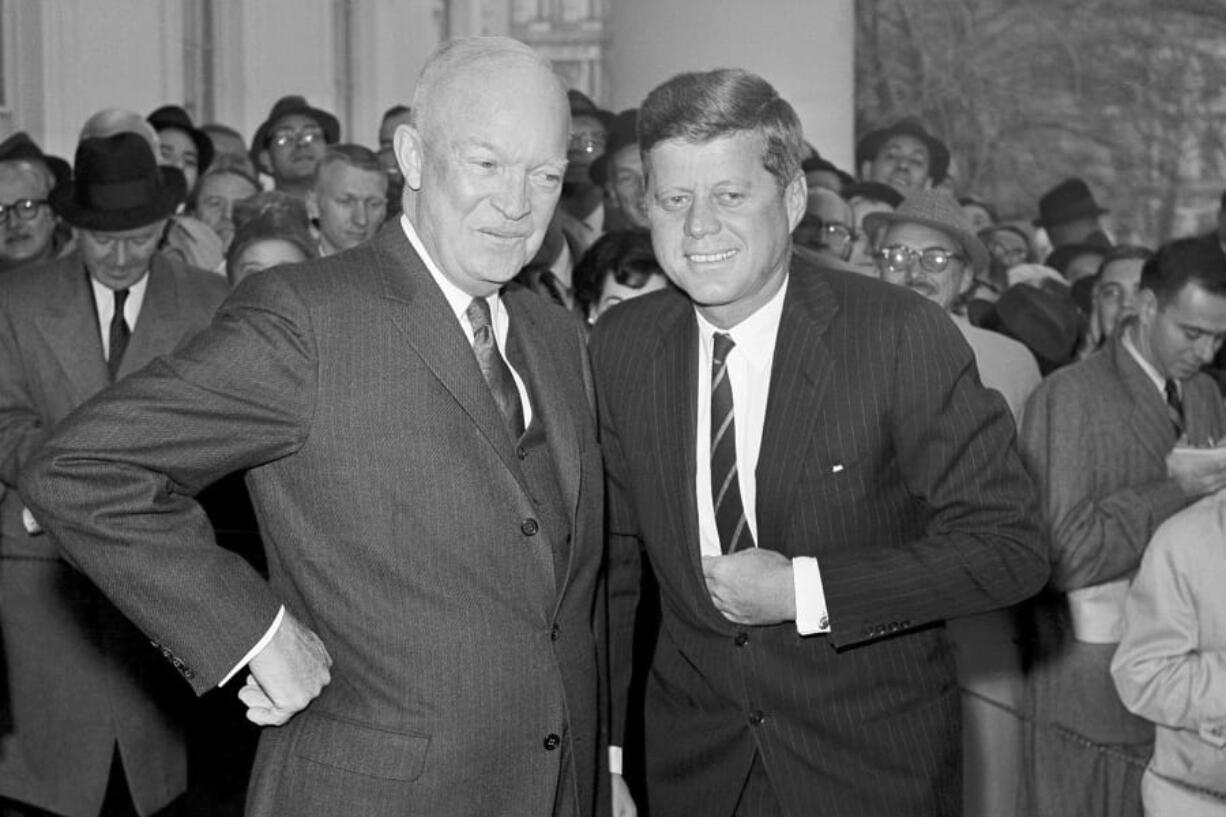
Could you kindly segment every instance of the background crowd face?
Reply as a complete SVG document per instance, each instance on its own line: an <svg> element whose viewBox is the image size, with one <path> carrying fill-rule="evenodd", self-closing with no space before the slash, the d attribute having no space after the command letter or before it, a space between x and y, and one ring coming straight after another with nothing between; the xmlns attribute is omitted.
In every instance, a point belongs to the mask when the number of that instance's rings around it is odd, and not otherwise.
<svg viewBox="0 0 1226 817"><path fill-rule="evenodd" d="M224 172L204 175L196 199L195 216L215 231L222 240L223 246L228 247L233 237L235 226L232 219L234 203L254 195L259 191L251 181L234 173Z"/></svg>
<svg viewBox="0 0 1226 817"><path fill-rule="evenodd" d="M565 179L566 183L582 186L591 186L589 168L592 162L604 152L607 136L605 126L597 117L586 114L579 114L573 117L567 151L568 164Z"/></svg>
<svg viewBox="0 0 1226 817"><path fill-rule="evenodd" d="M555 75L544 65L523 57L505 57L468 66L449 78L430 96L429 109L421 111L421 128L399 130L395 149L406 180L405 206L428 254L457 286L473 296L487 296L516 275L533 257L541 245L560 194L566 162L570 117L567 99Z"/></svg>
<svg viewBox="0 0 1226 817"><path fill-rule="evenodd" d="M1194 282L1190 282L1168 301L1160 304L1151 290L1141 290L1138 312L1140 329L1136 336L1140 353L1165 377L1183 381L1190 378L1213 359L1226 335L1226 296L1211 294Z"/></svg>
<svg viewBox="0 0 1226 817"><path fill-rule="evenodd" d="M199 154L197 146L189 134L178 128L166 128L158 132L159 154L160 164L175 167L182 171L185 177L188 191L193 189L199 176Z"/></svg>
<svg viewBox="0 0 1226 817"><path fill-rule="evenodd" d="M645 179L641 154L637 143L621 148L609 158L609 175L617 207L631 224L636 227L647 228L649 224L645 208Z"/></svg>
<svg viewBox="0 0 1226 817"><path fill-rule="evenodd" d="M302 182L312 180L324 155L327 147L324 131L316 119L302 114L292 114L281 118L268 132L270 138L266 148L270 174L279 181ZM284 144L278 144L278 137L288 137Z"/></svg>
<svg viewBox="0 0 1226 817"><path fill-rule="evenodd" d="M388 180L387 173L356 167L341 161L332 161L321 165L315 187L308 202L317 218L322 239L332 251L349 249L371 238L384 220L386 214Z"/></svg>
<svg viewBox="0 0 1226 817"><path fill-rule="evenodd" d="M906 287L935 302L945 310L949 310L959 294L971 283L964 261L960 258L951 258L943 271L935 273L925 270L918 259L914 259L906 270L899 270L879 264L882 278L891 283ZM902 245L916 252L937 248L952 254L962 255L963 251L959 243L942 231L920 224L908 222L901 222L889 225L878 242L879 247Z"/></svg>
<svg viewBox="0 0 1226 817"><path fill-rule="evenodd" d="M234 286L255 272L281 265L299 263L307 260L301 248L291 241L275 238L271 238L253 242L243 249L228 272Z"/></svg>
<svg viewBox="0 0 1226 817"><path fill-rule="evenodd" d="M40 169L21 162L0 162L0 204L12 209L17 203L28 200L39 203L33 218L27 220L20 217L16 210L6 211L4 219L0 223L0 258L7 262L20 262L42 257L47 253L51 244L56 222L55 217L46 200L50 190L50 181L47 174Z"/></svg>
<svg viewBox="0 0 1226 817"><path fill-rule="evenodd" d="M904 193L930 186L930 156L927 146L920 140L912 136L904 135L896 135L887 140L882 146L874 159L866 163L862 176L867 181L875 181L888 184Z"/></svg>
<svg viewBox="0 0 1226 817"><path fill-rule="evenodd" d="M1144 265L1144 259L1117 259L1103 266L1099 274L1099 281L1095 284L1094 303L1099 327L1104 337L1111 337L1115 332L1121 320L1136 309L1142 270Z"/></svg>
<svg viewBox="0 0 1226 817"><path fill-rule="evenodd" d="M692 298L710 322L727 329L755 312L777 293L786 277L791 246L790 234L803 216L806 198L805 179L800 173L783 189L763 164L764 140L758 133L742 132L697 144L673 139L652 146L649 164L648 211L656 256L669 278Z"/></svg>

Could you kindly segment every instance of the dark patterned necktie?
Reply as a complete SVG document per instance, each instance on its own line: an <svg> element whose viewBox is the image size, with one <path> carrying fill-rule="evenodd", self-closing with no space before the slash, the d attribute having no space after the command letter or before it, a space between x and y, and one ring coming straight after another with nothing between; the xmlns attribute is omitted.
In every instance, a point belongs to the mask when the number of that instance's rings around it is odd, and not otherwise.
<svg viewBox="0 0 1226 817"><path fill-rule="evenodd" d="M740 491L737 466L733 396L727 369L727 356L735 345L729 334L715 333L711 385L711 482L716 522L722 550L726 554L754 546L752 534L749 529Z"/></svg>
<svg viewBox="0 0 1226 817"><path fill-rule="evenodd" d="M107 360L107 365L112 381L116 379L131 333L124 316L124 309L129 293L129 289L113 290L114 298L114 312L109 329L109 352Z"/></svg>
<svg viewBox="0 0 1226 817"><path fill-rule="evenodd" d="M1183 404L1176 383L1173 379L1166 379L1165 384L1165 393L1169 419L1172 424L1177 439L1183 436L1186 428Z"/></svg>
<svg viewBox="0 0 1226 817"><path fill-rule="evenodd" d="M524 416L522 403L511 370L499 351L493 329L489 304L484 298L474 298L466 311L474 335L473 348L482 373L514 439L518 440L524 431Z"/></svg>

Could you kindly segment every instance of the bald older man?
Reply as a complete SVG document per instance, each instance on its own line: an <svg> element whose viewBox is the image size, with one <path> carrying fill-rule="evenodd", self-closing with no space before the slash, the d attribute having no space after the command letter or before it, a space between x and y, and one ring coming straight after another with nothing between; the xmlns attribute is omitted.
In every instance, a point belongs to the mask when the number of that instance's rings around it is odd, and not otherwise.
<svg viewBox="0 0 1226 817"><path fill-rule="evenodd" d="M57 430L32 463L22 489L34 514L88 576L154 640L199 693L238 673L249 674L240 697L264 729L248 796L248 815L381 817L385 815L593 815L602 801L597 697L596 582L602 547L601 471L581 328L561 308L508 283L538 249L559 197L565 170L569 116L564 89L546 61L513 39L452 40L429 60L417 84L410 123L396 128L393 147L405 179L404 216L353 251L247 278L227 301L213 325L182 350L124 381ZM237 469L250 469L248 479L267 548L269 581L216 545L193 495L204 485Z"/></svg>

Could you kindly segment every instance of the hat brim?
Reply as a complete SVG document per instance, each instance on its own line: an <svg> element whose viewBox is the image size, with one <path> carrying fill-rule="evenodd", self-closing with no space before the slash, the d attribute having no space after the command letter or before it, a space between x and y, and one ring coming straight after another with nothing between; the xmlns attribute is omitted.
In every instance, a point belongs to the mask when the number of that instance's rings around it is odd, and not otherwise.
<svg viewBox="0 0 1226 817"><path fill-rule="evenodd" d="M78 180L58 186L50 194L49 201L54 212L70 225L79 229L109 232L115 232L140 228L172 215L186 194L185 178L180 170L163 166L158 168L163 181L155 199L136 207L117 210L95 210L84 207L77 200L76 195Z"/></svg>
<svg viewBox="0 0 1226 817"><path fill-rule="evenodd" d="M881 229L896 223L909 223L918 224L946 234L962 247L969 257L972 274L980 274L986 271L989 265L989 255L985 246L974 234L939 221L918 216L893 212L872 212L865 217L863 227L866 233L875 234Z"/></svg>

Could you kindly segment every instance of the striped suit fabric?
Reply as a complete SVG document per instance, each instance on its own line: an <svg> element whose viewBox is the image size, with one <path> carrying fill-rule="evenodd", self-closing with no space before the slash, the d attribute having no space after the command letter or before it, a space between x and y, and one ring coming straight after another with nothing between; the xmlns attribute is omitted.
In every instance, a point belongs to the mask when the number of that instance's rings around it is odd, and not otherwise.
<svg viewBox="0 0 1226 817"><path fill-rule="evenodd" d="M760 627L735 626L716 611L702 579L695 497L697 330L692 303L673 290L630 301L603 317L591 340L610 493L610 616L614 744L622 738L639 540L661 586L662 626L645 697L647 805L653 817L731 814L754 758L759 755L785 813L839 815L957 814L960 807L959 709L952 654L942 620L1011 604L1038 590L1048 573L1034 524L1035 492L1016 455L1013 423L1001 396L981 387L970 350L947 315L917 295L864 277L818 268L798 259L793 261L776 346L757 475L758 545L791 557L814 556L820 566L832 627L830 635L799 637L792 622Z"/></svg>

